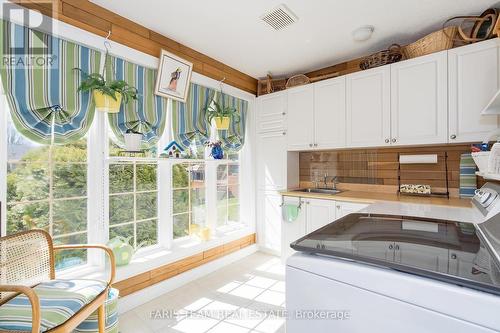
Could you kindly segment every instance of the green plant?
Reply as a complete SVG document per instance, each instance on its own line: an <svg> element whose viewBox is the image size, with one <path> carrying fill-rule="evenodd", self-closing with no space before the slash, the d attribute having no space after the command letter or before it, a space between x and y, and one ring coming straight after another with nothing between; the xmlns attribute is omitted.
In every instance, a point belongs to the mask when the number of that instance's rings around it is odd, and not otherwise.
<svg viewBox="0 0 500 333"><path fill-rule="evenodd" d="M212 106L212 104L206 107L205 106L206 118L209 124L210 122L211 124L213 118L222 117L227 117L235 119L236 123L240 121L240 116L237 111L234 107L227 106L223 106L219 103L216 101L214 101Z"/></svg>
<svg viewBox="0 0 500 333"><path fill-rule="evenodd" d="M87 74L79 68L74 68L82 73L84 78L79 87L78 86L78 91L83 91L83 92L96 90L99 91L105 95L112 97L115 100L117 100L116 93L122 94L122 99L125 104L132 100L137 100L138 90L134 87L132 87L122 80L114 80L110 82L106 82L104 76L98 73Z"/></svg>

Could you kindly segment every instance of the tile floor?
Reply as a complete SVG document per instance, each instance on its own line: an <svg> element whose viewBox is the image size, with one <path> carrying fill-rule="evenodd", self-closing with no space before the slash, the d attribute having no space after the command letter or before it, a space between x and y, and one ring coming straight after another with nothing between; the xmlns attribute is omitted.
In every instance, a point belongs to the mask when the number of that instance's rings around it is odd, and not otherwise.
<svg viewBox="0 0 500 333"><path fill-rule="evenodd" d="M120 333L127 333L241 333L247 332L262 333L285 333L285 322L283 315L285 296L284 268L279 258L260 253L256 253L202 278L161 296L144 305L139 307L120 316Z"/></svg>

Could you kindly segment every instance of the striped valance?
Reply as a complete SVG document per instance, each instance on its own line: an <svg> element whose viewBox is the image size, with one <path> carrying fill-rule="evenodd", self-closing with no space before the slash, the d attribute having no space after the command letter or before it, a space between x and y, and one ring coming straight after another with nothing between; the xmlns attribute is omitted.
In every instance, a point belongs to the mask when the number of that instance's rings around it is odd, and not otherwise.
<svg viewBox="0 0 500 333"><path fill-rule="evenodd" d="M157 73L156 69L147 68L127 61L120 58L107 55L107 71L111 70L114 74L114 79L126 81L131 86L137 88L138 92L138 100L131 100L128 104L122 103L119 113L111 114L108 117L110 126L120 146L124 143L123 135L129 128L143 134L143 148L149 148L155 145L163 133L165 127L167 108L167 99L154 94L155 82Z"/></svg>
<svg viewBox="0 0 500 333"><path fill-rule="evenodd" d="M210 139L209 129L210 127L206 119L206 113L205 109L212 101L215 95L215 90L197 84L191 83L186 103L176 101L172 101L172 128L174 140L185 148L193 145L200 146Z"/></svg>
<svg viewBox="0 0 500 333"><path fill-rule="evenodd" d="M80 139L86 134L91 125L95 111L90 93L76 91L82 79L82 74L72 69L77 67L88 73L99 72L100 52L32 29L0 19L0 54L2 58L2 65L0 71L3 85L11 111L12 120L17 130L29 139L42 144L59 143L66 143Z"/></svg>
<svg viewBox="0 0 500 333"><path fill-rule="evenodd" d="M243 147L245 139L246 122L246 118L248 106L248 102L244 100L225 94L220 94L219 99L222 104L223 108L228 107L236 108L236 112L239 117L232 117L228 129L219 131L219 139L221 140L223 149L230 152L237 152Z"/></svg>

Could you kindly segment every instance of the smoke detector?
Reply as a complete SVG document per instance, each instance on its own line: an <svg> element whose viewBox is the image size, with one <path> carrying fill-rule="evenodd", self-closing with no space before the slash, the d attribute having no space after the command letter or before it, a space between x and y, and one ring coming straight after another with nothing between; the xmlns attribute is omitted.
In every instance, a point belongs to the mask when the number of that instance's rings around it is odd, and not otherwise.
<svg viewBox="0 0 500 333"><path fill-rule="evenodd" d="M264 14L260 17L263 21L277 31L285 28L298 21L298 18L286 5L282 4L277 7L271 10Z"/></svg>

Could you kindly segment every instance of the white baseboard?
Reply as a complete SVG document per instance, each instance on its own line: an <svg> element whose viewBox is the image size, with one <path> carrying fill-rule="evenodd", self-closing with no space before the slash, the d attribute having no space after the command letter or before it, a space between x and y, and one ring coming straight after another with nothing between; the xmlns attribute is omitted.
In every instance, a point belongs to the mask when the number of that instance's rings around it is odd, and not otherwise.
<svg viewBox="0 0 500 333"><path fill-rule="evenodd" d="M118 313L122 314L148 302L164 294L182 286L192 281L200 278L221 268L241 259L254 253L259 250L258 246L254 244L238 251L225 256L193 269L151 286L119 299L118 308Z"/></svg>

